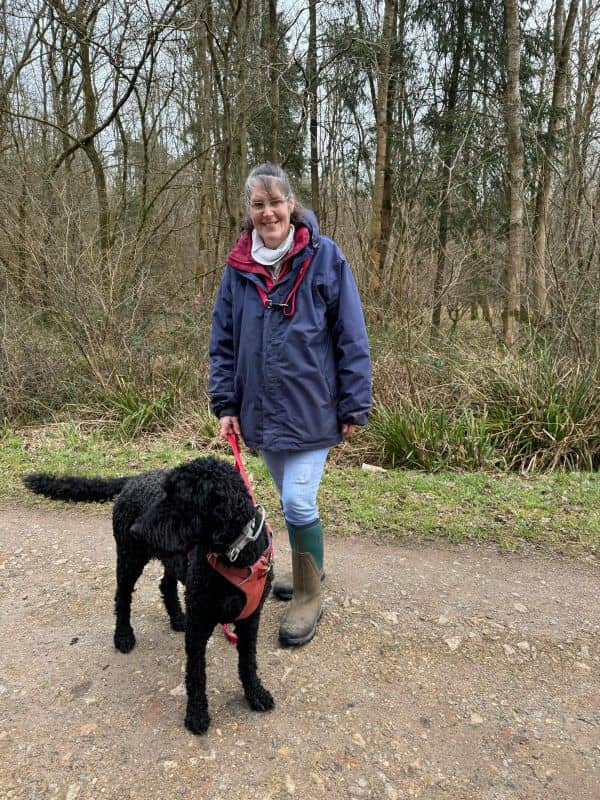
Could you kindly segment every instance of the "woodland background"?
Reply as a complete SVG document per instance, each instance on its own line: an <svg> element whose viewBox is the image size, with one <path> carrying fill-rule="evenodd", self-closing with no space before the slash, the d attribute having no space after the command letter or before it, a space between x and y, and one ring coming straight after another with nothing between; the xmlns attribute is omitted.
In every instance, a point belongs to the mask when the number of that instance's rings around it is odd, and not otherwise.
<svg viewBox="0 0 600 800"><path fill-rule="evenodd" d="M249 168L264 160L278 161L291 173L303 203L317 211L322 230L342 246L357 278L371 335L376 405L371 422L349 450L355 459L427 469L597 469L600 462L600 136L598 88L600 77L600 2L549 0L516 1L344 0L337 2L256 0L0 0L0 415L5 430L74 418L127 437L167 429L196 442L212 442L215 430L205 394L209 319L223 261L243 219L242 185Z"/></svg>

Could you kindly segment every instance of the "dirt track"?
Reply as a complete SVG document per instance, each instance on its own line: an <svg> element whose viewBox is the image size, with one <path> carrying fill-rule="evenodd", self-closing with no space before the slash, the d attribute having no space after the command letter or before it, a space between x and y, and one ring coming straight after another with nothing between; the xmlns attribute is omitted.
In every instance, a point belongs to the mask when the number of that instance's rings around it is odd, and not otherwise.
<svg viewBox="0 0 600 800"><path fill-rule="evenodd" d="M417 797L435 800L598 800L600 796L600 570L597 562L565 559L546 554L505 555L490 547L392 546L336 539L327 542L326 610L317 639L298 651L278 648L276 633L283 606L272 598L266 604L259 646L260 670L278 705L273 713L257 715L246 707L236 673L236 652L219 633L211 640L208 677L212 724L206 737L194 737L183 729L183 637L170 631L158 597L159 566L151 565L140 581L132 615L139 645L126 657L112 647L113 548L109 511L50 506L28 509L5 504L0 509L0 603L2 642L0 661L0 798L84 800L88 798L248 800L374 798L389 800ZM275 535L278 564L287 563L287 545L280 534Z"/></svg>

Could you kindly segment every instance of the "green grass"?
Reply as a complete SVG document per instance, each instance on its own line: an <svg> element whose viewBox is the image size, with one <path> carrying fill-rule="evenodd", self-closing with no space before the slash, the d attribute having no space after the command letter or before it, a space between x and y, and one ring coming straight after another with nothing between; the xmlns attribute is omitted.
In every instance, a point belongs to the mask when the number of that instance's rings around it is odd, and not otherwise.
<svg viewBox="0 0 600 800"><path fill-rule="evenodd" d="M390 471L384 475L368 476L356 469L330 472L323 484L322 498L323 516L337 530L396 539L408 537L418 541L442 538L455 543L467 541L493 541L508 549L514 549L525 543L547 545L572 552L600 552L600 477L591 473L565 473L527 477L513 474L447 473L430 474L407 471ZM348 521L346 526L340 524L340 518Z"/></svg>
<svg viewBox="0 0 600 800"><path fill-rule="evenodd" d="M357 535L376 540L408 540L416 542L442 540L458 543L467 541L494 542L507 549L516 549L527 543L546 546L573 554L600 554L600 474L585 472L560 472L534 475L446 472L432 474L408 470L393 470L383 473L369 473L355 467L340 467L330 462L325 473L319 499L324 525L339 535ZM164 436L137 440L135 444L124 444L110 434L71 424L15 433L8 428L0 429L0 498L31 505L46 502L27 494L20 481L21 474L32 470L108 475L131 474L148 469L168 467L207 453L173 441ZM259 458L245 454L245 462L259 500L266 508L275 526L281 526L278 502L265 466ZM231 460L227 446L210 451Z"/></svg>

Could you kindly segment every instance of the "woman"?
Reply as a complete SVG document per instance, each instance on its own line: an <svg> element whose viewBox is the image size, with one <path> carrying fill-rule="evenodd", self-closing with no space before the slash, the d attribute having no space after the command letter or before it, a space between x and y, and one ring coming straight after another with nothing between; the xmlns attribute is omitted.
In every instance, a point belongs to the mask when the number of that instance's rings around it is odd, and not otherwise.
<svg viewBox="0 0 600 800"><path fill-rule="evenodd" d="M219 419L221 437L234 433L242 436L249 447L260 450L278 491L292 549L292 578L275 582L274 594L292 602L279 631L280 642L287 645L301 645L313 638L321 611L321 581L323 577L323 533L317 505L317 494L329 448L352 435L358 425L366 425L371 404L371 379L369 347L357 286L341 251L332 240L319 234L315 216L298 204L286 173L279 166L266 163L252 170L246 181L244 198L247 214L245 229L229 255L214 308L210 349L211 365L209 388L212 409Z"/></svg>

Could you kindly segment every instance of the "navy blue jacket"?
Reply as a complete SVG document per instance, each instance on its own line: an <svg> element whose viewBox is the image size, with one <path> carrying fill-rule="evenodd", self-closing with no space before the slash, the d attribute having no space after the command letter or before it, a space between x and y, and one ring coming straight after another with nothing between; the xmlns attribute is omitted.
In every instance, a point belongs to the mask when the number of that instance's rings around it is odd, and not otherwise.
<svg viewBox="0 0 600 800"><path fill-rule="evenodd" d="M371 404L371 371L368 341L360 300L354 278L342 252L332 239L319 235L316 220L312 212L305 212L303 222L310 234L297 228L295 240L308 243L293 250L289 270L270 289L260 265L239 258L240 251L250 252L249 234L243 234L228 259L214 307L210 345L211 363L209 389L212 409L217 416L234 415L239 418L243 438L249 447L270 451L319 449L340 443L342 422L366 425ZM266 308L256 287L267 288L267 297L274 303L284 303L293 285L301 265L309 255L313 258L297 291L295 313L287 319L279 308Z"/></svg>

